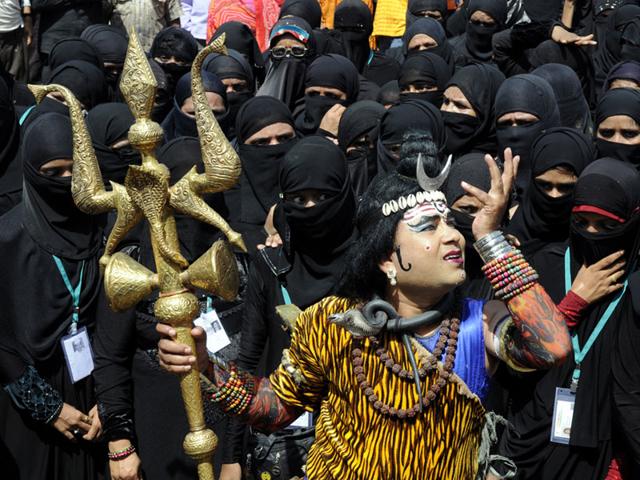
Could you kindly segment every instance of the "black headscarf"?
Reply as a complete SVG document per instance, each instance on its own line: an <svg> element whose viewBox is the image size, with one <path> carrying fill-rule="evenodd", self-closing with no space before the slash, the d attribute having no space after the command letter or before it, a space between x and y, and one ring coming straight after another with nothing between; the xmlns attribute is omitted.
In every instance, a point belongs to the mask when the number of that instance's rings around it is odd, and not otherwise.
<svg viewBox="0 0 640 480"><path fill-rule="evenodd" d="M179 137L162 146L157 153L158 160L169 168L170 176L170 185L176 184L195 165L199 173L204 173L204 165L202 161L200 146L198 139L193 137ZM203 254L221 234L217 229L205 223L183 214L175 214L176 225L180 244L181 252L189 262L193 262ZM220 213L219 205L222 200L221 194L207 194L202 198L215 210ZM148 249L152 250L149 244Z"/></svg>
<svg viewBox="0 0 640 480"><path fill-rule="evenodd" d="M20 144L20 130L13 102L10 88L4 80L0 79L0 215L4 214L19 202L22 185L22 175L20 162L17 158L18 149Z"/></svg>
<svg viewBox="0 0 640 480"><path fill-rule="evenodd" d="M72 37L61 40L55 44L52 48L49 56L48 67L50 73L65 63L74 60L80 60L91 64L103 70L103 60L98 50L86 40L78 37Z"/></svg>
<svg viewBox="0 0 640 480"><path fill-rule="evenodd" d="M366 100L355 103L345 110L340 120L338 131L338 139L340 148L345 152L350 176L354 192L357 199L362 195L377 172L377 153L376 144L380 119L385 112L384 107L376 102ZM347 153L347 149L358 139L364 135L375 146L371 149L367 147L358 147Z"/></svg>
<svg viewBox="0 0 640 480"><path fill-rule="evenodd" d="M606 18L602 13L603 21L607 23L605 28L600 27L601 35L598 36L598 46L593 58L596 76L598 85L602 85L608 73L614 65L622 60L622 33L625 27L628 23L632 22L634 18L640 16L640 6L629 4L616 7Z"/></svg>
<svg viewBox="0 0 640 480"><path fill-rule="evenodd" d="M599 102L596 111L596 131L599 126L606 118L617 115L625 115L632 118L636 123L640 124L640 91L632 89L622 88L607 91L603 96ZM596 138L596 144L598 151L598 156L603 157L607 156L631 163L636 167L640 169L640 145L630 145L612 142L604 139Z"/></svg>
<svg viewBox="0 0 640 480"><path fill-rule="evenodd" d="M409 51L409 43L417 34L426 34L435 40L438 45L428 50L431 53L435 53L445 60L453 73L455 66L455 61L453 52L446 37L446 33L441 23L434 19L429 17L423 17L414 22L410 27L406 29L403 38L403 43L402 52L406 58L419 52L415 51Z"/></svg>
<svg viewBox="0 0 640 480"><path fill-rule="evenodd" d="M422 100L431 103L438 108L442 106L443 93L451 76L449 67L445 61L439 56L429 51L422 51L407 58L401 67L398 82L401 91L409 88L410 84L419 87L437 87L436 91L430 91L419 93L415 93L405 92L400 94L401 102L412 99L417 100Z"/></svg>
<svg viewBox="0 0 640 480"><path fill-rule="evenodd" d="M80 38L86 41L94 47L99 53L104 63L112 63L118 65L124 64L129 41L125 32L113 26L101 24L96 24L88 27L83 31Z"/></svg>
<svg viewBox="0 0 640 480"><path fill-rule="evenodd" d="M265 67L263 55L253 34L247 25L236 21L230 21L220 25L213 36L211 41L217 39L220 35L225 34L225 46L239 52L247 59L253 70L255 77L259 85L264 80L265 74Z"/></svg>
<svg viewBox="0 0 640 480"><path fill-rule="evenodd" d="M531 147L531 170L530 185L508 228L508 232L516 236L520 241L525 254L533 253L549 243L564 242L568 239L571 210L574 198L571 194L557 198L548 197L534 179L548 170L561 166L569 169L579 176L588 164L594 160L595 153L590 136L568 127L559 127L547 130L535 140Z"/></svg>
<svg viewBox="0 0 640 480"><path fill-rule="evenodd" d="M305 104L304 113L296 117L296 124L299 131L306 135L314 133L318 130L323 117L330 108L337 104L347 106L356 101L359 91L359 75L353 63L345 57L335 54L327 54L319 57L313 61L306 71L305 84L305 89L314 86L339 89L346 94L346 100L341 100L315 94L305 94L304 100Z"/></svg>
<svg viewBox="0 0 640 480"><path fill-rule="evenodd" d="M637 16L629 21L630 22L625 25L621 33L621 48L620 52L622 60L629 60L640 61L640 16Z"/></svg>
<svg viewBox="0 0 640 480"><path fill-rule="evenodd" d="M599 213L621 220L620 226L609 232L589 233L577 228L574 224L571 225L570 244L573 255L578 264L590 265L618 250L624 250L628 269L632 266L638 253L638 244L640 216L640 176L633 166L612 158L604 158L592 163L581 175L576 186L573 212L585 211Z"/></svg>
<svg viewBox="0 0 640 480"><path fill-rule="evenodd" d="M420 13L427 11L438 11L441 15L440 23L444 24L448 11L447 0L409 0L408 2L406 16L406 28L409 28L414 22L423 17Z"/></svg>
<svg viewBox="0 0 640 480"><path fill-rule="evenodd" d="M243 80L248 84L246 90L235 92L227 92L228 114L226 121L228 125L226 132L229 138L235 137L235 120L239 110L245 102L252 98L255 93L255 81L251 67L245 58L238 52L228 48L227 55L215 54L210 54L203 63L203 70L207 71L215 75L221 80L232 78Z"/></svg>
<svg viewBox="0 0 640 480"><path fill-rule="evenodd" d="M430 103L419 100L409 100L392 107L383 115L380 121L380 132L377 145L378 165L378 175L394 171L399 161L384 147L390 145L401 144L405 135L410 131L429 132L440 152L444 149L446 142L446 135L444 125L440 111Z"/></svg>
<svg viewBox="0 0 640 480"><path fill-rule="evenodd" d="M553 63L549 63L541 66L532 71L531 73L544 79L550 84L554 92L558 106L562 126L574 128L584 133L591 134L593 129L590 110L587 101L584 96L581 83L575 72L569 67L565 65Z"/></svg>
<svg viewBox="0 0 640 480"><path fill-rule="evenodd" d="M625 61L613 66L606 78L603 90L605 91L609 90L613 81L621 79L633 81L640 87L640 62L630 61Z"/></svg>
<svg viewBox="0 0 640 480"><path fill-rule="evenodd" d="M141 161L140 153L130 146L115 149L110 146L127 137L128 132L135 120L127 105L122 103L106 103L97 106L89 112L86 118L86 123L92 138L93 144L98 160L103 179L106 185L111 181L123 184L129 165L139 165Z"/></svg>
<svg viewBox="0 0 640 480"><path fill-rule="evenodd" d="M503 29L507 19L507 4L505 0L471 0L468 6L468 20L465 33L465 45L472 58L482 61L487 61L491 59L493 53L492 46L492 36ZM487 26L475 23L471 20L471 16L477 11L481 11L489 15L496 22L491 26Z"/></svg>
<svg viewBox="0 0 640 480"><path fill-rule="evenodd" d="M194 37L187 30L174 26L169 26L160 31L154 39L150 51L151 58L170 57L174 57L186 65L180 65L173 63L163 63L159 62L163 69L172 80L175 86L182 76L190 71L190 67L197 54L199 49L199 45Z"/></svg>
<svg viewBox="0 0 640 480"><path fill-rule="evenodd" d="M520 161L516 184L521 193L525 190L530 178L530 148L534 140L545 130L560 126L560 115L553 90L547 81L539 77L529 74L523 74L508 78L500 87L496 96L495 108L496 122L506 113L517 112L524 112L537 116L539 120L531 124L515 126L510 125L506 126L497 125L496 130L498 145L498 154L502 155L505 148L510 147L515 155L520 155Z"/></svg>
<svg viewBox="0 0 640 480"><path fill-rule="evenodd" d="M461 182L466 182L485 191L489 191L491 184L490 172L484 158L485 154L478 152L464 154L453 163L443 190L457 229L465 238L465 269L467 276L465 291L466 295L475 298L484 298L490 289L485 286L484 277L481 268L484 264L473 246L475 240L472 230L474 217L468 213L452 209L453 203L468 193L461 187Z"/></svg>
<svg viewBox="0 0 640 480"><path fill-rule="evenodd" d="M313 29L321 28L322 12L319 2L316 0L285 0L280 10L279 19L288 16L293 16L301 18L308 22Z"/></svg>
<svg viewBox="0 0 640 480"><path fill-rule="evenodd" d="M101 69L90 63L79 60L72 60L61 65L52 72L48 83L63 85L68 88L76 97L85 109L89 110L95 106L106 101L108 93L107 86L104 74Z"/></svg>
<svg viewBox="0 0 640 480"><path fill-rule="evenodd" d="M156 122L161 124L171 109L173 102L173 97L174 85L171 84L171 81L158 62L152 59L149 59L149 64L154 75L157 85L155 98L151 116L151 118Z"/></svg>
<svg viewBox="0 0 640 480"><path fill-rule="evenodd" d="M397 80L392 80L382 86L378 94L377 101L384 106L388 106L393 105L399 102L400 98L400 90L399 85Z"/></svg>
<svg viewBox="0 0 640 480"><path fill-rule="evenodd" d="M99 53L104 63L112 64L117 67L121 67L124 63L128 46L129 40L125 32L118 28L109 25L97 24L88 27L82 32L81 37L92 45ZM114 91L117 89L120 76L119 69L114 70L108 69L106 73L106 80Z"/></svg>
<svg viewBox="0 0 640 480"><path fill-rule="evenodd" d="M473 108L477 116L473 117L457 113L444 111L442 113L447 135L447 152L457 156L470 151L489 153L495 155L497 149L495 127L496 120L494 107L496 95L505 78L503 74L495 67L485 64L472 64L458 70L445 87L455 86L460 89Z"/></svg>
<svg viewBox="0 0 640 480"><path fill-rule="evenodd" d="M292 57L279 60L270 59L270 62L265 80L263 84L258 91L256 95L268 95L283 101L292 111L298 99L304 97L304 82L306 69L316 56L316 44L313 31L309 24L301 18L295 17L287 17L279 20L273 27L270 36L270 44L272 48L283 35L291 35L304 44L308 50L306 58L296 58Z"/></svg>
<svg viewBox="0 0 640 480"><path fill-rule="evenodd" d="M543 66L547 64L561 64L570 68L577 76L581 84L584 96L590 105L595 102L596 87L595 82L595 76L591 53L583 47L567 44L560 44L552 40L546 40L538 45L536 48L528 51L528 57L530 65L535 68Z"/></svg>
<svg viewBox="0 0 640 480"><path fill-rule="evenodd" d="M24 178L23 201L25 208L24 224L31 237L44 250L59 257L74 260L89 258L97 252L100 246L99 236L96 230L94 217L83 213L76 207L71 194L71 177L47 177L39 174L39 168L48 162L58 159L73 159L73 144L70 118L63 115L50 113L39 116L25 132L21 152Z"/></svg>
<svg viewBox="0 0 640 480"><path fill-rule="evenodd" d="M280 169L279 180L280 188L285 197L277 207L275 217L276 226L283 240L285 251L291 260L292 268L286 276L286 286L301 305L307 305L331 293L341 275L347 250L354 237L355 199L351 189L345 157L338 147L324 137L312 136L299 141L285 156ZM327 193L330 197L309 208L287 200L285 195L307 189L319 190Z"/></svg>
<svg viewBox="0 0 640 480"><path fill-rule="evenodd" d="M165 141L167 142L179 137L187 136L194 137L198 137L197 127L195 118L188 115L180 110L186 100L192 96L191 85L192 78L190 73L183 76L178 82L174 97L173 108L162 124L165 134ZM201 71L204 91L219 94L223 99L226 109L224 114L218 114L215 116L224 132L225 129L228 108L226 94L226 88L218 78L213 74L207 71Z"/></svg>
<svg viewBox="0 0 640 480"><path fill-rule="evenodd" d="M294 140L276 145L245 145L246 140L267 126L278 123L286 123L295 128L292 116L288 108L280 101L272 97L262 96L251 99L240 109L236 121L236 128L238 144L238 152L242 163L241 190L241 222L253 225L263 225L269 209L278 202L278 174L280 165L284 156L291 148L295 144Z"/></svg>
<svg viewBox="0 0 640 480"><path fill-rule="evenodd" d="M368 7L360 0L344 0L335 8L334 19L334 29L340 31L342 42L345 52L345 56L353 62L359 72L363 72L370 58L370 54L369 37L373 30L373 17Z"/></svg>

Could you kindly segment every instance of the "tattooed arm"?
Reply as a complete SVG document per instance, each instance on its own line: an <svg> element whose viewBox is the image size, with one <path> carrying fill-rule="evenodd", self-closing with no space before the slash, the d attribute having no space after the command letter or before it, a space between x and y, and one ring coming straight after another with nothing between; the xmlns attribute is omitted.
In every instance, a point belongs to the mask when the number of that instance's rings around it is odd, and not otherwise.
<svg viewBox="0 0 640 480"><path fill-rule="evenodd" d="M519 370L534 369L547 369L563 362L571 352L571 342L564 317L541 285L537 284L531 288L509 300L506 304L498 301L488 302L485 306L485 345L489 354L507 362L512 367Z"/></svg>

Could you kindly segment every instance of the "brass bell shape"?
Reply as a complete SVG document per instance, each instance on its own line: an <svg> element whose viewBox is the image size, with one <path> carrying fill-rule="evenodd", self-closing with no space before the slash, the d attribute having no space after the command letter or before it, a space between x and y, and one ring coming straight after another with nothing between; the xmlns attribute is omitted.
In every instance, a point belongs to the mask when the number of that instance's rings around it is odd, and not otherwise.
<svg viewBox="0 0 640 480"><path fill-rule="evenodd" d="M150 294L154 289L158 287L158 279L157 275L124 253L119 252L112 255L106 267L104 277L105 290L110 301L111 308L116 311L124 311L134 306L139 302Z"/></svg>
<svg viewBox="0 0 640 480"><path fill-rule="evenodd" d="M231 301L236 298L239 287L239 275L236 260L231 250L226 242L222 240L218 240L211 246L209 250L189 266L187 270L181 273L180 277L184 285L203 290L213 295L218 296L227 301Z"/></svg>

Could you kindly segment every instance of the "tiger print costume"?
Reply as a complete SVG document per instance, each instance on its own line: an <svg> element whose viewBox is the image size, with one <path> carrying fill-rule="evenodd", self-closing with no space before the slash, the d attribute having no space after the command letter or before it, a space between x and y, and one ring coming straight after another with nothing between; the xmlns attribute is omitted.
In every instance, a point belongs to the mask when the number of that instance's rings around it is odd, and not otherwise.
<svg viewBox="0 0 640 480"><path fill-rule="evenodd" d="M453 375L431 405L412 419L397 420L377 413L357 384L351 360L353 338L350 333L329 321L329 316L356 307L352 301L337 297L329 297L307 309L299 318L292 339L288 360L301 375L290 375L283 364L269 377L273 390L287 404L320 413L316 419L316 439L309 454L306 470L309 480L329 479L350 480L411 480L422 479L445 480L474 480L478 469L478 454L485 411L480 401L457 376ZM402 379L390 372L375 354L374 349L367 338L362 347L365 374L375 393L382 401L398 409L412 406L419 400L413 379ZM387 333L382 340L393 358L410 371L410 364L401 340ZM424 392L437 378L437 373L431 370L422 387Z"/></svg>

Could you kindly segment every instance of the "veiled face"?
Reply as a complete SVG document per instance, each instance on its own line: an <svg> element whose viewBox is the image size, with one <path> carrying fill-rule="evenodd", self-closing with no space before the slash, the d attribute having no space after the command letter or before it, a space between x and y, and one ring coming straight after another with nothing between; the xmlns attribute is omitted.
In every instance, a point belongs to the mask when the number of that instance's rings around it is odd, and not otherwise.
<svg viewBox="0 0 640 480"><path fill-rule="evenodd" d="M453 113L457 113L473 117L477 117L477 114L473 107L460 88L456 86L450 86L445 91L443 97L443 103L441 107L441 111L447 111Z"/></svg>
<svg viewBox="0 0 640 480"><path fill-rule="evenodd" d="M417 298L426 290L430 291L430 296L436 293L444 295L456 286L464 282L466 276L464 268L464 256L465 240L461 233L453 227L453 219L448 216L449 210L445 202L426 202L406 211L396 230L395 239L395 251L391 256L390 260L381 266L384 273L393 266L397 275L397 287L405 296Z"/></svg>
<svg viewBox="0 0 640 480"><path fill-rule="evenodd" d="M408 50L413 51L421 51L428 50L434 48L438 45L437 41L430 36L429 35L420 33L412 37L408 45Z"/></svg>
<svg viewBox="0 0 640 480"><path fill-rule="evenodd" d="M632 117L625 115L614 115L605 119L598 125L597 132L597 138L605 140L610 142L631 145L640 145L640 126Z"/></svg>

